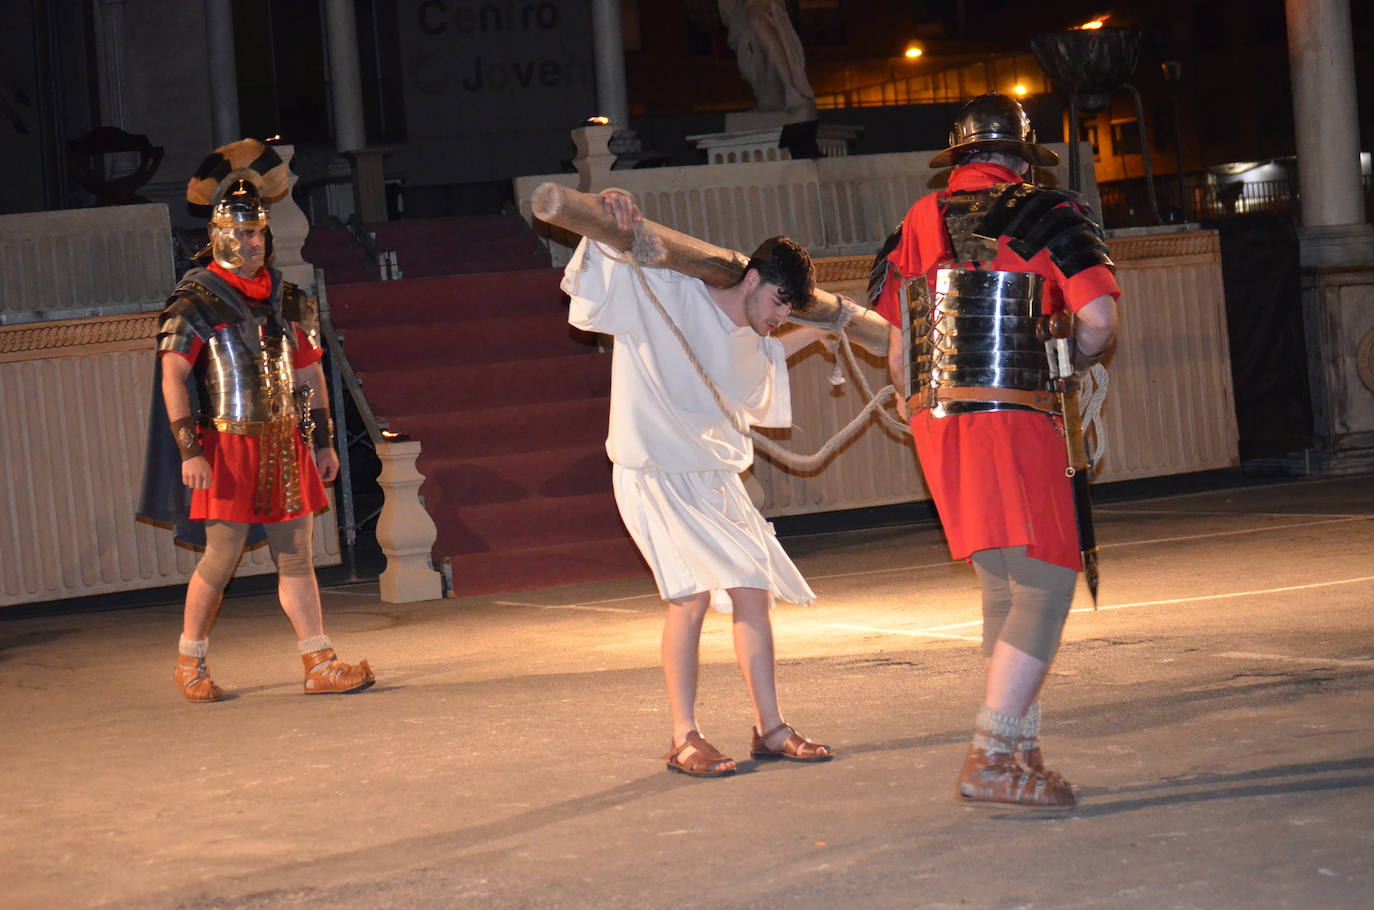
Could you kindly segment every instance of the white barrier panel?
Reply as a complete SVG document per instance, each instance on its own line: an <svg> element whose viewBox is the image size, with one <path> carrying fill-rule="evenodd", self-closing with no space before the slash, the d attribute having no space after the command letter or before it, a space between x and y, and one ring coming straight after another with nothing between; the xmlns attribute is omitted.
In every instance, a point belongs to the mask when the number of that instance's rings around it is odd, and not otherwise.
<svg viewBox="0 0 1374 910"><path fill-rule="evenodd" d="M157 204L3 215L0 220L0 324L135 312L160 309L173 282L170 226L167 207Z"/></svg>
<svg viewBox="0 0 1374 910"><path fill-rule="evenodd" d="M0 606L186 583L198 559L197 553L175 545L170 531L135 521L134 512L140 488L150 399L156 314L0 327L0 472ZM314 556L318 566L340 563L337 528L333 509L316 519ZM237 573L241 576L274 572L266 546L246 553Z"/></svg>

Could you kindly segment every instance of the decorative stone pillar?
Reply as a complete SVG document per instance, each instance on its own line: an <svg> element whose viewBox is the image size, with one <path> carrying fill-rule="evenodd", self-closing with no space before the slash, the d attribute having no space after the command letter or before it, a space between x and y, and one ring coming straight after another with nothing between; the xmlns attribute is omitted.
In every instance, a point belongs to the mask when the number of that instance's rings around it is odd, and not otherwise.
<svg viewBox="0 0 1374 910"><path fill-rule="evenodd" d="M442 595L441 575L430 566L431 551L437 536L436 525L419 501L418 490L424 478L414 466L422 445L412 440L378 444L376 450L383 467L378 481L384 492L384 504L379 518L376 532L379 545L387 557L387 567L380 575L380 597L383 602L400 603L437 599Z"/></svg>
<svg viewBox="0 0 1374 910"><path fill-rule="evenodd" d="M292 193L288 192L286 196L271 206L271 218L274 264L283 274L285 279L308 291L314 286L314 266L303 259L303 247L309 228L308 219L295 201ZM290 163L294 155L294 146L289 144L279 144L272 147L290 170ZM299 178L294 172L289 172L288 185L293 188Z"/></svg>
<svg viewBox="0 0 1374 910"><path fill-rule="evenodd" d="M241 138L240 129L232 0L205 0L206 40L207 49L206 66L210 89L210 108L213 145L217 148Z"/></svg>
<svg viewBox="0 0 1374 910"><path fill-rule="evenodd" d="M617 157L609 151L609 145L613 135L613 125L589 125L573 129L572 137L577 153L573 163L579 175L578 190L587 193L596 193L610 185L610 171Z"/></svg>

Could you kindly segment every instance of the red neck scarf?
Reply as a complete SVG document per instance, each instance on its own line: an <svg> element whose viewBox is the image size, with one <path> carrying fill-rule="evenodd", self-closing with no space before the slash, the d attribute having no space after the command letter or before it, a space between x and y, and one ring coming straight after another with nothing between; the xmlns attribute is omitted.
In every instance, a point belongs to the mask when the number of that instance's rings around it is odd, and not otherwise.
<svg viewBox="0 0 1374 910"><path fill-rule="evenodd" d="M272 284L271 273L264 267L260 267L256 273L250 278L245 278L222 267L219 263L213 261L208 265L209 270L225 281L249 299L259 301L267 299L271 295Z"/></svg>
<svg viewBox="0 0 1374 910"><path fill-rule="evenodd" d="M983 189L996 184L1007 183L1019 184L1025 182L1023 178L1004 166L988 162L975 162L958 167L951 173L948 183L948 189L952 192Z"/></svg>

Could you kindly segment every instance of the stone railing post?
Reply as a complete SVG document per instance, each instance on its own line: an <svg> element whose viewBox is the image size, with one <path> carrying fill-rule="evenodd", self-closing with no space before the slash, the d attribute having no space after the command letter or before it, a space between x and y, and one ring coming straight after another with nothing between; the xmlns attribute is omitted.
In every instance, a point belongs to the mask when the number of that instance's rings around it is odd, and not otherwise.
<svg viewBox="0 0 1374 910"><path fill-rule="evenodd" d="M310 228L307 218L295 201L292 193L288 192L286 196L272 205L270 214L273 246L273 264L283 273L283 277L308 292L314 286L314 267L303 259L303 246ZM277 144L272 147L290 170L290 163L294 155L294 146L289 144ZM288 184L292 189L300 177L291 171L288 178Z"/></svg>
<svg viewBox="0 0 1374 910"><path fill-rule="evenodd" d="M414 440L377 444L376 450L383 467L378 481L384 492L384 503L376 530L379 545L387 557L387 567L380 575L380 597L383 602L404 603L441 598L441 575L429 566L431 551L437 535L436 525L419 501L418 490L425 477L416 470L415 462L421 450L420 442Z"/></svg>
<svg viewBox="0 0 1374 910"><path fill-rule="evenodd" d="M610 124L594 124L572 129L572 137L576 150L576 156L573 163L579 175L578 189L582 192L596 193L610 185L610 172L617 158L609 149L614 127Z"/></svg>

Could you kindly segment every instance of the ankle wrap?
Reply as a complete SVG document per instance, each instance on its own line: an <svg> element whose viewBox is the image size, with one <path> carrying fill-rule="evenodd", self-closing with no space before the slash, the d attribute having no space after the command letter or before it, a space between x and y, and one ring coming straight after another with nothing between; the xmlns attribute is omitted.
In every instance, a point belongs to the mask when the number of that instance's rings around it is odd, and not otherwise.
<svg viewBox="0 0 1374 910"><path fill-rule="evenodd" d="M332 643L329 636L323 634L307 639L298 641L299 653L303 655L311 653L328 648L332 648Z"/></svg>
<svg viewBox="0 0 1374 910"><path fill-rule="evenodd" d="M1037 700L1029 708L1026 715L1022 720L1020 732L1020 743L1023 748L1029 748L1038 745L1041 719L1041 711L1040 704Z"/></svg>
<svg viewBox="0 0 1374 910"><path fill-rule="evenodd" d="M179 639L178 651L181 655L198 658L204 658L208 650L208 638L200 640L189 640L183 634Z"/></svg>
<svg viewBox="0 0 1374 910"><path fill-rule="evenodd" d="M983 705L978 713L973 741L973 745L990 752L1012 752L1021 734L1022 718L1004 714Z"/></svg>

